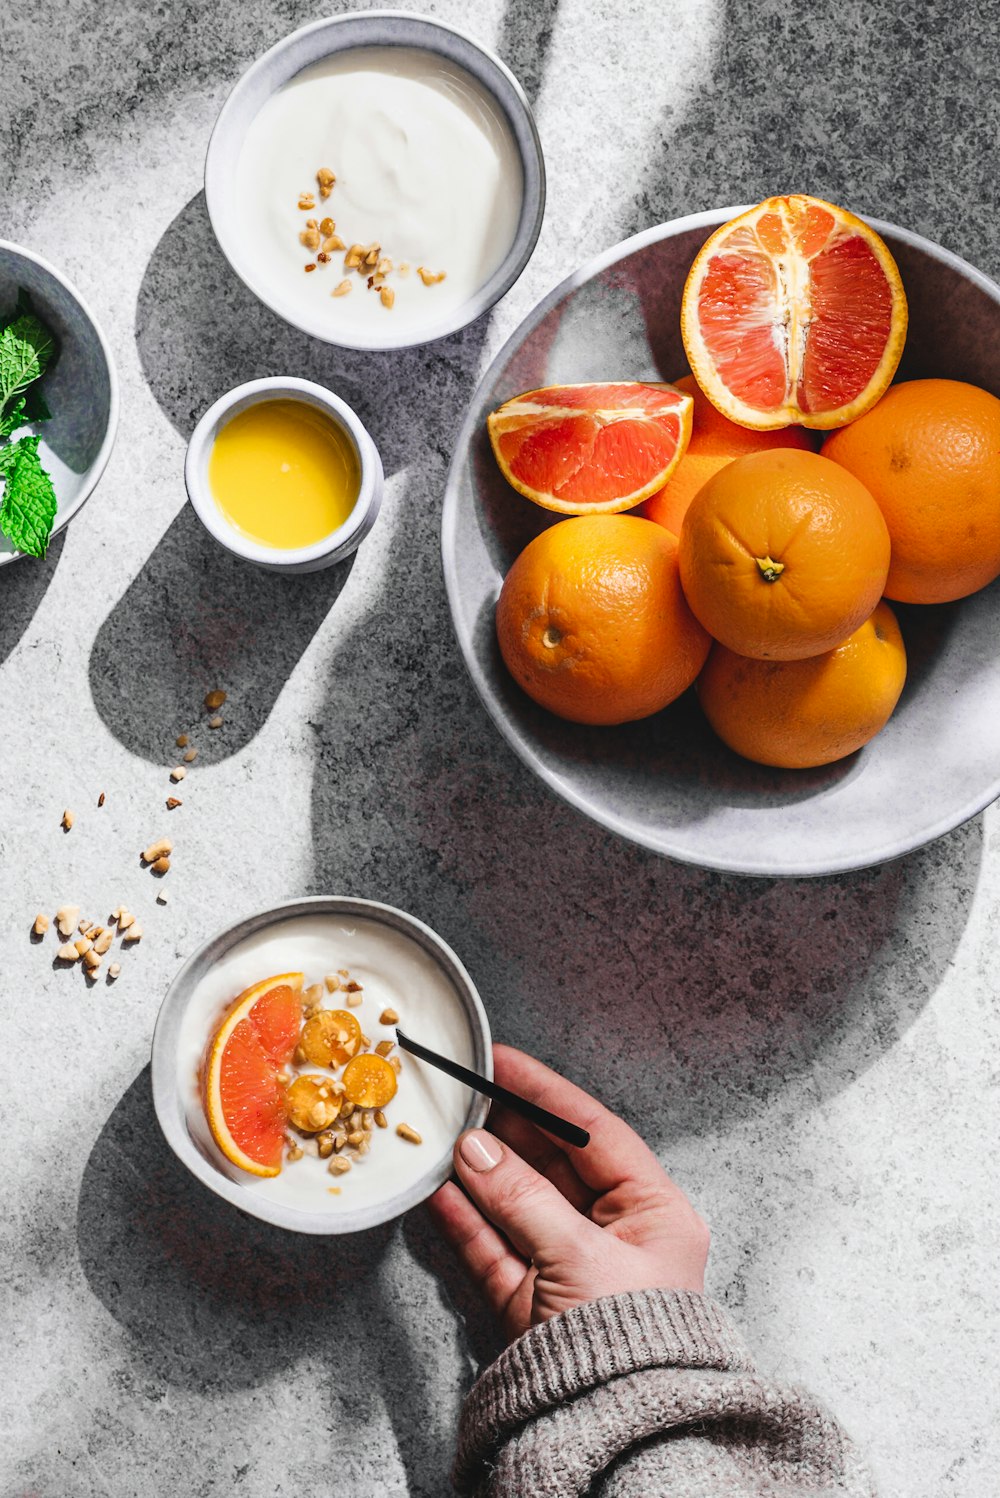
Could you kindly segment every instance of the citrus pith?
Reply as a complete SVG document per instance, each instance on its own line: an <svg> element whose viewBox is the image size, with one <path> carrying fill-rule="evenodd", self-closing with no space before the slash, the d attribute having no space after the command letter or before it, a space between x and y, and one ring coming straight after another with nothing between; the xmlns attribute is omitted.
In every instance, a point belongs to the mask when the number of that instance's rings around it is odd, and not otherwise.
<svg viewBox="0 0 1000 1498"><path fill-rule="evenodd" d="M241 993L232 1003L209 1044L204 1070L204 1099L206 1116L215 1142L229 1161L246 1172L266 1178L280 1173L286 1113L284 1091L277 1075L293 1054L301 1025L302 973L288 973L262 980Z"/></svg>
<svg viewBox="0 0 1000 1498"><path fill-rule="evenodd" d="M906 298L897 266L882 238L862 220L835 205L802 194L770 198L718 228L695 257L684 288L681 312L682 337L692 371L709 399L734 422L756 429L773 429L796 423L821 430L841 426L870 409L888 387L902 354L907 322Z"/></svg>
<svg viewBox="0 0 1000 1498"><path fill-rule="evenodd" d="M634 507L666 482L685 450L691 432L692 398L666 384L635 382L614 382L546 387L524 393L507 401L487 417L488 432L496 459L505 477L521 494L546 509L569 515L612 514Z"/></svg>

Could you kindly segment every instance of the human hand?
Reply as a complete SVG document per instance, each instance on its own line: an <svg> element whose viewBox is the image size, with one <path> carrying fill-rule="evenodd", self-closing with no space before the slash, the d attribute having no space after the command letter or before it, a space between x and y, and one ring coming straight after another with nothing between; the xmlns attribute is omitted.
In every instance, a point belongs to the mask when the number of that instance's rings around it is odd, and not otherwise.
<svg viewBox="0 0 1000 1498"><path fill-rule="evenodd" d="M454 1170L465 1191L448 1181L429 1202L434 1219L512 1340L537 1323L582 1303L609 1295L657 1287L702 1292L710 1231L641 1139L626 1123L580 1089L521 1051L498 1045L494 1047L495 1077L500 1084L589 1130L592 1140L583 1150L558 1142L521 1117L495 1104L489 1116L491 1131L473 1130L456 1141Z"/></svg>

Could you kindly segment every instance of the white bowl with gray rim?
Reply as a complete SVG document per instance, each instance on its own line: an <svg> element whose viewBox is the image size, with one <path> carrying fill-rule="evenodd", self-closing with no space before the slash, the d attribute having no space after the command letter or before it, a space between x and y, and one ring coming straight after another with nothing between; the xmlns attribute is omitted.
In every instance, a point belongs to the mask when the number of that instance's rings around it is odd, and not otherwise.
<svg viewBox="0 0 1000 1498"><path fill-rule="evenodd" d="M205 166L205 197L210 220L223 255L250 290L284 321L325 342L352 349L385 350L413 347L449 336L483 315L511 288L529 260L540 232L545 202L545 170L543 152L531 108L517 79L496 55L465 32L434 18L400 11L378 10L329 17L310 23L286 37L259 58L238 81L221 110L210 139ZM243 242L234 200L237 165L248 128L266 101L304 69L339 52L373 46L406 47L435 53L467 73L493 98L506 120L521 163L522 195L516 234L506 256L486 282L460 307L416 332L396 332L381 321L371 337L313 325L256 270Z"/></svg>
<svg viewBox="0 0 1000 1498"><path fill-rule="evenodd" d="M114 446L119 416L119 385L111 349L91 309L72 282L43 257L25 247L0 239L0 314L12 313L21 287L29 294L33 311L55 337L57 353L39 386L52 413L50 420L22 430L40 435L39 457L53 481L58 506L51 536L58 534L81 509L103 473ZM0 535L0 568L24 556Z"/></svg>
<svg viewBox="0 0 1000 1498"><path fill-rule="evenodd" d="M414 1175L405 1188L379 1203L353 1209L345 1205L323 1211L307 1211L274 1199L259 1189L260 1181L229 1166L208 1135L199 1094L187 1071L185 1024L188 1009L203 979L239 944L265 929L316 916L373 921L407 937L433 962L453 990L468 1026L468 1065L489 1079L493 1076L491 1033L486 1013L472 978L451 947L427 925L406 912L379 902L345 896L316 896L291 900L236 921L202 944L184 964L163 998L154 1031L150 1064L154 1109L165 1138L177 1157L203 1185L231 1204L261 1220L292 1231L316 1235L339 1235L373 1228L398 1217L424 1201L448 1179L452 1170L452 1144L436 1155L413 1151ZM484 1124L489 1100L470 1090L464 1122L454 1135ZM377 1140L364 1169L377 1169ZM204 1037L206 1045L213 1026L208 1025ZM408 1057L404 1065L422 1065Z"/></svg>
<svg viewBox="0 0 1000 1498"><path fill-rule="evenodd" d="M371 436L352 408L334 393L313 382L292 377L270 377L241 384L217 400L201 417L189 441L185 463L185 481L188 497L201 522L218 543L241 558L271 570L295 573L314 572L344 559L358 548L373 526L380 510L384 488L384 475L380 456ZM251 405L278 400L298 401L317 409L330 419L347 438L358 461L360 477L359 493L350 514L341 526L310 546L288 549L269 546L248 536L229 521L214 498L209 480L209 461L217 435L228 422Z"/></svg>

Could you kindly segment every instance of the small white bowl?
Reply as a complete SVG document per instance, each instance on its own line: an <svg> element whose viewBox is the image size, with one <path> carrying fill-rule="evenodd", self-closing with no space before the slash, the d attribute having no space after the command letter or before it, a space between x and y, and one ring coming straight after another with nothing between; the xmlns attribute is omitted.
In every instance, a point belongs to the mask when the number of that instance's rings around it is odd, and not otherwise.
<svg viewBox="0 0 1000 1498"><path fill-rule="evenodd" d="M404 1056L398 1095L388 1107L390 1128L375 1133L370 1153L345 1179L330 1177L318 1159L288 1163L278 1177L262 1180L232 1167L214 1144L205 1118L197 1078L197 1065L227 1003L243 988L267 975L306 967L310 982L341 965L365 979L364 991L372 1012L356 1011L373 1035L381 1033L373 1013L393 987L378 992L378 959L371 951L382 940L390 950L404 951L423 981L414 981L397 1002L402 1021L437 1047L429 1033L435 1003L449 1014L454 1057L488 1078L493 1077L491 1035L486 1013L472 979L452 949L431 929L406 912L377 902L341 896L322 896L289 901L236 922L203 944L181 968L162 1002L153 1035L151 1069L155 1112L169 1146L192 1174L218 1196L257 1218L288 1230L319 1235L338 1235L369 1229L396 1218L431 1196L451 1175L453 1141L466 1129L482 1125L488 1110L487 1100L410 1056ZM396 1138L395 1124L426 1125L430 1099L446 1097L449 1122L427 1134L421 1146ZM397 1176L398 1184L385 1187L387 1175ZM309 1175L292 1177L305 1165ZM319 960L330 965L315 972Z"/></svg>
<svg viewBox="0 0 1000 1498"><path fill-rule="evenodd" d="M52 531L53 538L83 506L103 473L114 445L119 415L119 386L111 349L95 317L77 289L55 266L33 251L0 239L0 312L12 311L21 287L29 294L35 313L55 336L58 354L40 387L52 412L51 419L37 426L42 461L53 480L58 507ZM0 535L0 568L24 556Z"/></svg>
<svg viewBox="0 0 1000 1498"><path fill-rule="evenodd" d="M415 347L450 335L477 319L507 292L527 264L540 232L545 202L545 169L541 143L529 104L516 78L498 57L465 32L430 17L398 11L379 10L333 16L310 23L284 38L258 59L234 86L219 115L208 146L205 170L206 205L216 238L230 265L254 294L288 323L325 342L352 349L381 350ZM272 284L258 274L246 251L234 202L237 166L248 128L268 99L302 70L342 51L375 46L406 47L434 53L469 74L493 99L508 124L522 168L522 190L519 219L512 244L500 265L466 302L420 330L394 331L390 319L379 319L369 334L315 326Z"/></svg>
<svg viewBox="0 0 1000 1498"><path fill-rule="evenodd" d="M379 513L384 489L383 467L376 445L357 415L343 400L316 383L291 377L273 377L244 383L224 395L205 412L190 437L185 462L185 482L190 502L207 530L224 547L239 557L272 570L299 573L316 571L340 561L355 551L370 531ZM356 454L360 471L360 491L351 513L341 526L311 546L287 549L270 547L255 541L228 522L212 494L207 472L211 451L220 429L241 411L254 404L279 399L296 400L315 407L334 421L350 442Z"/></svg>

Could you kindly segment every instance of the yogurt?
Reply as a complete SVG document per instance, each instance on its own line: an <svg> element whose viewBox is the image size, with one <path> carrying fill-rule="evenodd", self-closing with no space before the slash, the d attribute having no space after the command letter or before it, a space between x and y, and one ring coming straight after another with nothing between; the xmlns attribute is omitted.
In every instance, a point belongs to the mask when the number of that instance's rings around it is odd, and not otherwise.
<svg viewBox="0 0 1000 1498"><path fill-rule="evenodd" d="M382 46L344 50L300 72L265 102L247 131L237 166L235 194L248 279L265 285L291 316L322 333L394 341L446 321L487 281L506 256L516 233L523 191L522 165L510 128L497 103L468 73L428 50ZM378 246L393 268L369 290L367 276L345 266L345 251L354 244ZM309 249L299 240L308 223L332 218L343 246L323 262ZM328 196L322 198L316 177L320 170L337 178ZM312 196L316 207L299 208ZM383 283L392 296L380 296Z"/></svg>
<svg viewBox="0 0 1000 1498"><path fill-rule="evenodd" d="M343 967L364 988L363 1004L352 1010L371 1042L395 1038L395 1028L381 1025L378 1018L386 1007L398 1012L400 1026L436 1050L471 1068L476 1065L473 1036L463 1002L445 971L415 939L374 919L318 914L280 921L235 944L200 981L186 1007L177 1050L178 1086L191 1139L218 1170L249 1191L308 1212L369 1208L393 1199L450 1156L454 1140L466 1125L472 1094L464 1085L402 1052L397 1094L386 1108L388 1128L374 1132L370 1153L354 1161L351 1171L338 1177L328 1173L328 1162L310 1155L284 1164L278 1177L257 1178L230 1165L214 1143L204 1113L198 1075L206 1044L232 999L252 984L272 974L303 970L308 985ZM422 1136L418 1146L396 1135L398 1123L407 1123ZM324 1002L331 1008L344 1007L344 994L333 993Z"/></svg>

